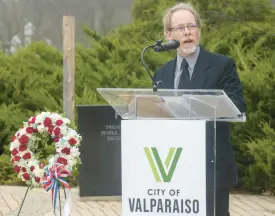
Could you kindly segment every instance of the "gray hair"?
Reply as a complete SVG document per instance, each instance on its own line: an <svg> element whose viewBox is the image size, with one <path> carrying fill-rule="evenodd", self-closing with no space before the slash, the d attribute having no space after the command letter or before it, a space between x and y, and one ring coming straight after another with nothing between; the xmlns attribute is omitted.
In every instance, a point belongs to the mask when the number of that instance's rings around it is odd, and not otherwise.
<svg viewBox="0 0 275 216"><path fill-rule="evenodd" d="M194 15L196 23L199 28L201 28L201 22L200 17L198 13L193 7L191 4L187 3L177 3L177 4L170 8L166 10L164 14L163 19L164 32L168 31L171 27L171 18L174 12L178 11L179 10L187 10L191 12Z"/></svg>

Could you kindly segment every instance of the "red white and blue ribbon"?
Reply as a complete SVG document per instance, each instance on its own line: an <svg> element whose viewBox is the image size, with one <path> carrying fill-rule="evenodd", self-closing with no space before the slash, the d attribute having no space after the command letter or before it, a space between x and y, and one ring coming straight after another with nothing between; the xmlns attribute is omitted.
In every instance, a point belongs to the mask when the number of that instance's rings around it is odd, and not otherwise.
<svg viewBox="0 0 275 216"><path fill-rule="evenodd" d="M64 165L64 164L55 163L52 167L46 167L45 170L46 175L42 183L43 184L43 188L47 191L52 190L52 202L54 209L54 215L56 215L55 211L56 207L57 194L59 194L59 182L66 188L70 189L70 187L69 185L64 178L65 178L71 175L71 170L66 169Z"/></svg>

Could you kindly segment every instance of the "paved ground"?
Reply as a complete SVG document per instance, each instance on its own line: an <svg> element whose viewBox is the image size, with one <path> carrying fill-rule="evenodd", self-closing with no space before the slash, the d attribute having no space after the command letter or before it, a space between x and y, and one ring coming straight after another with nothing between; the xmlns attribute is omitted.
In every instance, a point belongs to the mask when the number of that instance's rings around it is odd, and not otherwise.
<svg viewBox="0 0 275 216"><path fill-rule="evenodd" d="M232 216L275 216L275 197L243 194L234 194L236 193L230 195L230 207ZM73 203L71 216L121 216L121 202L117 201L89 201L80 199L78 195L78 189L74 188L72 191L72 195ZM40 189L34 189L28 193L26 200L21 212L20 216L53 216L52 206L50 193ZM13 216L17 215L22 200L26 191L26 187L4 186L0 186L0 216ZM60 198L64 201L64 196Z"/></svg>

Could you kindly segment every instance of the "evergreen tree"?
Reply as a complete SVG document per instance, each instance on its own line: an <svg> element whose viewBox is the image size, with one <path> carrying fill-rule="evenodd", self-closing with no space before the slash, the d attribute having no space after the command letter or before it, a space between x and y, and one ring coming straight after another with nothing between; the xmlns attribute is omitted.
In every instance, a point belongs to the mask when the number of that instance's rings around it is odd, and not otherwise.
<svg viewBox="0 0 275 216"><path fill-rule="evenodd" d="M274 137L275 123L274 119L275 111L275 82L274 78L275 58L275 33L273 29L273 22L275 18L275 10L268 0L207 0L189 0L200 13L203 22L201 45L211 51L227 55L233 58L236 62L239 74L242 81L247 108L247 123L232 124L232 138L238 161L241 185L248 188L260 190L275 189L274 182L274 156L271 150L275 148ZM132 8L133 22L113 30L109 35L102 37L92 30L85 28L84 30L90 39L90 47L77 46L76 59L76 104L85 104L106 103L95 89L99 87L104 88L118 87L123 88L151 88L151 80L142 65L140 57L142 49L148 45L154 44L156 40L163 39L162 15L164 10L178 2L174 0L136 0ZM54 48L42 43L34 43L22 49L12 56L6 56L0 53L0 144L0 154L4 145L8 148L10 139L13 134L27 118L36 112L48 110L62 112L62 93L63 89L62 68L62 54ZM155 53L150 48L145 55L145 61L152 74L163 64L175 56L175 51ZM8 171L0 169L0 173ZM4 182L10 182L7 178Z"/></svg>

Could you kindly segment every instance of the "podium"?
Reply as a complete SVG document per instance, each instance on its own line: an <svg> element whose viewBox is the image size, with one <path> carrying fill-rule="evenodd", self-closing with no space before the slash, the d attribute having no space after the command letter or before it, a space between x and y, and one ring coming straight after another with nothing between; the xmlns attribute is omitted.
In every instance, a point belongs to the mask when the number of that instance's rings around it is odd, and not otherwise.
<svg viewBox="0 0 275 216"><path fill-rule="evenodd" d="M103 97L116 111L122 117L121 126L122 202L122 216L158 216L162 215L169 216L183 215L198 216L217 216L214 211L216 183L216 129L218 121L229 122L243 122L247 119L238 109L223 90L186 90L160 89L155 92L151 89L98 88L97 90Z"/></svg>

